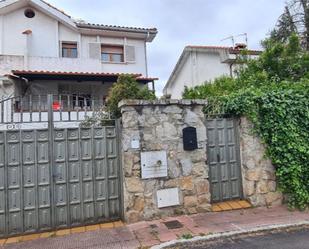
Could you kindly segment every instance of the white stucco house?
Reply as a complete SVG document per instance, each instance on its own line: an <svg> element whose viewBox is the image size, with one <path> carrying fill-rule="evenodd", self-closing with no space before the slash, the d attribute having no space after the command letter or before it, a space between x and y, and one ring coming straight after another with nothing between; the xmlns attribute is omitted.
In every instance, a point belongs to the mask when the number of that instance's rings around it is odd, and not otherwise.
<svg viewBox="0 0 309 249"><path fill-rule="evenodd" d="M240 66L237 62L237 58L242 55L242 51L246 48L246 57L255 58L262 52L255 50L247 50L245 44L236 44L236 47L208 46L189 46L185 47L163 91L164 95L170 95L172 99L181 99L185 87L193 87L211 81L220 76L226 75L229 76L234 76L235 69Z"/></svg>
<svg viewBox="0 0 309 249"><path fill-rule="evenodd" d="M64 105L68 108L82 108L90 106L96 101L104 101L107 95L108 90L121 74L132 74L140 84L154 88L154 78L148 77L147 62L147 44L153 41L157 33L157 28L145 28L125 27L95 24L78 21L62 11L42 0L2 0L0 4L0 98L16 97L28 98L28 101L18 100L14 103L15 110L26 109L28 104L34 106L43 95L51 94L61 96L55 106ZM31 95L31 103L28 102Z"/></svg>

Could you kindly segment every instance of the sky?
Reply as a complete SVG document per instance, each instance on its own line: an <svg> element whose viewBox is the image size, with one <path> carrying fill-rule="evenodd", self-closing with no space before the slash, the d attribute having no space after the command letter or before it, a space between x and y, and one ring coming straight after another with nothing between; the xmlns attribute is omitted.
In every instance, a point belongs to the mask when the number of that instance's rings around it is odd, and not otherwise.
<svg viewBox="0 0 309 249"><path fill-rule="evenodd" d="M160 96L163 88L175 66L177 61L186 45L223 45L232 46L231 40L221 40L232 35L236 36L244 33L248 33L248 45L250 49L259 49L261 40L265 38L269 32L275 25L278 18L282 13L284 8L285 0L100 0L48 0L48 2L63 10L74 18L79 18L92 23L150 28L155 27L158 29L158 34L154 41L147 45L149 76L160 78L156 83L157 94ZM243 42L245 38L241 36L236 38L236 42Z"/></svg>

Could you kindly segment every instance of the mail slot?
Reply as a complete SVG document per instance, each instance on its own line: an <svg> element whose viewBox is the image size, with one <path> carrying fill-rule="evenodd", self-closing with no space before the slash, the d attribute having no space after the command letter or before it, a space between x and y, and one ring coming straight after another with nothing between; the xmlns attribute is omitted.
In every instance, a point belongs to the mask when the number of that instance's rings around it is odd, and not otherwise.
<svg viewBox="0 0 309 249"><path fill-rule="evenodd" d="M190 151L194 150L198 148L197 141L197 135L196 128L192 127L188 127L183 129L183 140L184 150L189 151Z"/></svg>

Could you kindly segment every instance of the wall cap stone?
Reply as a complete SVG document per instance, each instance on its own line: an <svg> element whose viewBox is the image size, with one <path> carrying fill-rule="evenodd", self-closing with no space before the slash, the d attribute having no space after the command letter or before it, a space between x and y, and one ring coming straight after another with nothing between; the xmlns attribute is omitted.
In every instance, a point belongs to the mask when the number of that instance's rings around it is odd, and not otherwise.
<svg viewBox="0 0 309 249"><path fill-rule="evenodd" d="M201 99L194 99L190 100L184 99L179 100L173 99L162 100L158 99L160 100L123 100L119 102L118 107L121 108L127 106L166 106L171 105L188 106L201 105L205 105L209 102L207 100Z"/></svg>

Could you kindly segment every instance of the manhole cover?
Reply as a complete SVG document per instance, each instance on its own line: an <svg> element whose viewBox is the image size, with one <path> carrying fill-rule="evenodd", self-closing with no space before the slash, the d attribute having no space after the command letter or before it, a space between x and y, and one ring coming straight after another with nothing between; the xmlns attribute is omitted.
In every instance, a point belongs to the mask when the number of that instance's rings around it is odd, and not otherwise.
<svg viewBox="0 0 309 249"><path fill-rule="evenodd" d="M182 226L184 225L177 220L171 220L173 221L165 222L164 223L168 229L176 229L184 227Z"/></svg>

